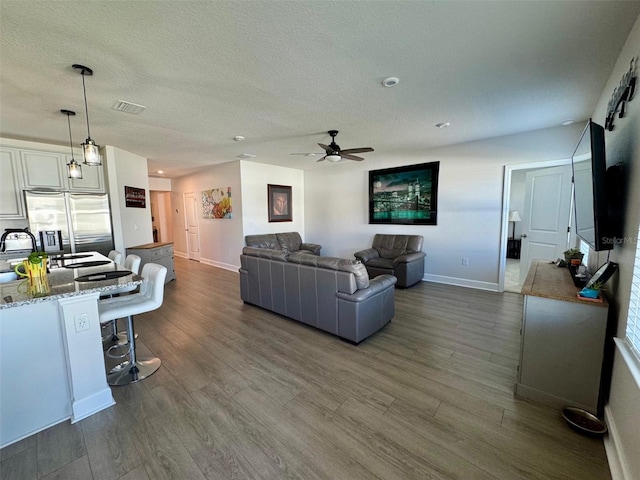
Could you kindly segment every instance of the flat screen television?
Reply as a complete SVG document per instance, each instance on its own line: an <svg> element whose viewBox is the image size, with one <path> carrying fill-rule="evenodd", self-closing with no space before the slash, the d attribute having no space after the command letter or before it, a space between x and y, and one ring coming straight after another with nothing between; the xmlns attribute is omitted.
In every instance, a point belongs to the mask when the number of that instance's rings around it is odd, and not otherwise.
<svg viewBox="0 0 640 480"><path fill-rule="evenodd" d="M595 251L611 250L615 242L612 219L609 215L609 202L607 196L607 174L604 131L603 127L589 120L584 130L572 156L574 204L576 234Z"/></svg>

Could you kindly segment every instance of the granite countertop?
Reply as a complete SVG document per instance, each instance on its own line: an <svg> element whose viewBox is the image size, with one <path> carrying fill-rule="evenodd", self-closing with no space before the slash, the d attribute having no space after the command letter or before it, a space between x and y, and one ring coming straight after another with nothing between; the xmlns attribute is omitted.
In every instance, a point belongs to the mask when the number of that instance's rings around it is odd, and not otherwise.
<svg viewBox="0 0 640 480"><path fill-rule="evenodd" d="M575 286L572 280L569 269L565 267L557 267L555 263L543 260L533 260L522 288L521 293L524 295L528 295L565 301L607 307L608 305L606 298L600 303L577 299L577 294L581 289Z"/></svg>
<svg viewBox="0 0 640 480"><path fill-rule="evenodd" d="M113 263L99 266L78 268L65 268L60 266L56 267L52 264L47 278L50 288L49 293L41 296L35 296L29 293L29 287L27 278L0 284L0 310L26 305L96 292L105 293L125 287L140 285L143 279L140 275L130 274L122 277L106 280L82 282L75 281L75 278L90 274L99 274L107 271L124 270ZM88 261L109 260L97 252L92 252L92 257L64 262L68 265Z"/></svg>

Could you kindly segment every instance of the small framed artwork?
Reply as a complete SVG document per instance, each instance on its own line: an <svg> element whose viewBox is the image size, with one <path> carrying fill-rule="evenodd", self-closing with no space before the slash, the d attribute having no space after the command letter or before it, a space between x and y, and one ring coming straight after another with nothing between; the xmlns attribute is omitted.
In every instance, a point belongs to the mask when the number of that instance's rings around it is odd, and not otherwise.
<svg viewBox="0 0 640 480"><path fill-rule="evenodd" d="M145 189L127 186L124 187L125 193L125 207L146 208L146 200Z"/></svg>
<svg viewBox="0 0 640 480"><path fill-rule="evenodd" d="M439 162L433 162L421 164L369 171L369 224L433 225L437 225L437 207Z"/></svg>
<svg viewBox="0 0 640 480"><path fill-rule="evenodd" d="M283 222L292 221L292 186L274 185L268 184L268 222Z"/></svg>

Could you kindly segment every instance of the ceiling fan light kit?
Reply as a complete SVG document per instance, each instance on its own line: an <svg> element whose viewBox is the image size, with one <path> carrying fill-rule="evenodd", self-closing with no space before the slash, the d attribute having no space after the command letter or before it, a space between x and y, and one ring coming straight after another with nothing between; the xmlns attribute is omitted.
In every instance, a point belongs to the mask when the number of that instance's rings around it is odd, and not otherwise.
<svg viewBox="0 0 640 480"><path fill-rule="evenodd" d="M333 138L329 145L318 143L319 146L325 150L326 154L325 156L318 160L318 162L325 160L327 160L334 163L344 159L359 161L365 160L363 158L353 155L353 153L362 153L375 151L370 147L366 147L342 150L339 145L335 143L335 138L339 132L338 130L329 130L327 133Z"/></svg>
<svg viewBox="0 0 640 480"><path fill-rule="evenodd" d="M83 151L85 164L91 166L98 166L102 165L100 150L100 146L91 138L90 133L88 111L85 83L85 75L92 76L94 71L90 68L79 64L75 64L71 66L78 71L79 69L82 76L85 111L87 124L87 138L84 143L81 144Z"/></svg>

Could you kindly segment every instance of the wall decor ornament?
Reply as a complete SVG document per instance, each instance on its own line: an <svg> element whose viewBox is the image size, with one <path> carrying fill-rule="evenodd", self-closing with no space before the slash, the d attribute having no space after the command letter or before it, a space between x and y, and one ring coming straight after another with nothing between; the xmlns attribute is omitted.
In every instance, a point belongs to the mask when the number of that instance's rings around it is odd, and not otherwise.
<svg viewBox="0 0 640 480"><path fill-rule="evenodd" d="M201 191L202 198L203 218L208 219L233 219L231 190L230 186L225 188L216 188L209 190Z"/></svg>
<svg viewBox="0 0 640 480"><path fill-rule="evenodd" d="M268 222L283 222L292 221L292 186L274 185L268 184Z"/></svg>
<svg viewBox="0 0 640 480"><path fill-rule="evenodd" d="M124 187L125 193L125 203L126 207L142 208L146 208L146 198L145 189L133 187L126 186Z"/></svg>
<svg viewBox="0 0 640 480"><path fill-rule="evenodd" d="M369 171L369 224L375 224L436 225L437 225L437 199L439 162L427 163Z"/></svg>

